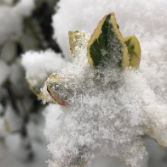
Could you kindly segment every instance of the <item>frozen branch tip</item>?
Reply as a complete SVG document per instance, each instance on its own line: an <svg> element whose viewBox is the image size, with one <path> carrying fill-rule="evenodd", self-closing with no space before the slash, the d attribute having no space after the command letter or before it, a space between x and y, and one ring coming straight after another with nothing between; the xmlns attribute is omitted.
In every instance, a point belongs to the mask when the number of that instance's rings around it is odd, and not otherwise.
<svg viewBox="0 0 167 167"><path fill-rule="evenodd" d="M142 141L141 136L146 134L156 139L157 143L161 146L167 146L167 136L166 132L167 124L167 107L162 102L158 101L156 95L147 83L143 75L139 72L141 55L141 50L139 41L135 36L131 36L124 38L121 33L115 17L114 13L110 13L101 20L94 31L92 35L88 33L76 31L69 31L69 41L73 62L66 65L60 72L47 77L46 85L49 93L53 100L62 106L63 114L57 119L61 120L60 132L56 139L51 146L50 150L53 150L53 161L50 162L50 166L62 167L66 166L71 167L77 166L80 167L91 161L94 157L107 155L117 157L124 161L128 166L136 167L140 167L140 161L146 152Z"/></svg>

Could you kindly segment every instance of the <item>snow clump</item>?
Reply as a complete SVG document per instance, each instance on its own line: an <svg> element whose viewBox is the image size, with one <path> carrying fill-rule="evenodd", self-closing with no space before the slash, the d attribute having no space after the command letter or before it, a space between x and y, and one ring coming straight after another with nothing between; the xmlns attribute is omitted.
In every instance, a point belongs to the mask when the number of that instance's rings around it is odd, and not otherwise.
<svg viewBox="0 0 167 167"><path fill-rule="evenodd" d="M35 5L34 2L34 0L21 0L19 3L12 7L11 6L3 5L0 6L0 25L1 23L0 30L0 45L1 45L13 34L20 32L20 31L22 27L22 22L23 18L29 16L31 13Z"/></svg>
<svg viewBox="0 0 167 167"><path fill-rule="evenodd" d="M26 71L26 77L31 85L31 86L36 87L42 88L46 80L46 77L54 72L55 72L61 69L66 64L65 60L61 57L61 54L58 54L51 50L48 50L39 52L32 51L26 52L22 57L22 64L24 67Z"/></svg>

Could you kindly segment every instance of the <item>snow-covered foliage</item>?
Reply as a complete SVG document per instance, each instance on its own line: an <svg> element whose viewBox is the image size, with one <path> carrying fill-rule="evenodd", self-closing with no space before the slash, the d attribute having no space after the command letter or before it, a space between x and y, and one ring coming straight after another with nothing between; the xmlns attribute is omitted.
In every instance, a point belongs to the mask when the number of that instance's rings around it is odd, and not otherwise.
<svg viewBox="0 0 167 167"><path fill-rule="evenodd" d="M41 98L48 102L54 102L54 98L66 106L53 105L49 104L45 110L46 123L45 134L50 143L49 148L53 156L53 160L49 161L49 167L72 166L79 164L82 166L93 159L92 166L101 167L105 165L125 167L124 163L113 159L110 162L110 156L118 157L127 163L133 166L139 166L139 161L143 156L145 152L141 138L142 134L149 134L156 139L159 145L167 145L166 134L166 107L167 93L166 86L167 81L166 68L166 30L167 2L164 0L143 1L133 0L107 0L103 1L97 0L83 0L79 1L75 0L59 0L59 11L53 16L54 37L60 45L67 60L72 60L72 56L75 57L73 63L66 63L59 53L57 54L50 50L39 52L30 51L24 54L22 59L22 63L26 70L26 77L32 90ZM124 36L135 35L139 39L142 50L142 56L140 66L137 71L133 69L122 71L118 68L114 66L108 66L104 69L102 68L94 69L88 64L86 55L87 49L87 45L90 35L85 33L86 38L79 39L75 52L71 56L68 38L68 30L77 30L92 33L101 18L110 12L114 12L121 31ZM21 31L23 17L30 15L33 8L33 0L22 0L13 7L8 7L4 6L0 7L0 23L2 23L0 29L0 45L13 34ZM19 76L21 72L17 66L19 61L15 61L17 65L12 65L10 71L10 79L13 85L17 85L16 91L19 96L27 92L18 90L23 86ZM8 104L6 117L14 131L21 127L22 120L15 115L11 115L12 107ZM47 79L47 83L55 83L59 90L56 87L56 96L52 99L47 90L46 78L53 73L55 77ZM0 63L0 84L4 82L9 75L8 70L4 71L7 66L3 59ZM43 36L32 33L35 37L38 44L41 50L47 48L48 43L42 41ZM28 33L24 38L23 44L26 49L28 41L34 41ZM28 31L37 32L42 30L37 26L31 27L31 24ZM33 104L25 99L24 102L28 112ZM9 166L7 160L3 165ZM108 157L100 159L100 157L106 155ZM41 13L47 13L43 8ZM29 42L31 47L35 43ZM140 166L145 167L145 164Z"/></svg>
<svg viewBox="0 0 167 167"><path fill-rule="evenodd" d="M36 52L30 51L25 53L22 58L22 64L26 70L26 77L29 83L32 87L36 87L38 93L40 90L40 88L42 88L46 80L46 77L50 75L54 72L58 71L66 64L65 60L61 57L61 54L57 54L53 51L52 50L48 50L46 51Z"/></svg>
<svg viewBox="0 0 167 167"><path fill-rule="evenodd" d="M55 31L55 35L66 57L70 58L70 51L68 41L68 30L83 30L92 33L96 25L103 16L111 11L115 13L117 18L118 23L123 36L133 35L137 36L140 42L142 50L142 57L140 66L138 72L133 70L120 73L119 70L107 68L103 72L100 69L100 73L104 74L103 84L100 89L91 79L93 75L97 71L90 72L88 67L84 63L84 57L74 59L73 65L69 64L66 68L62 70L60 76L57 80L60 86L59 95L70 105L62 109L65 111L59 119L63 122L61 127L63 131L61 134L49 147L53 155L53 162L50 163L50 166L58 166L59 163L72 163L72 157L68 160L68 156L74 155L74 161L78 158L80 160L86 158L90 159L95 155L91 148L92 147L100 148L102 145L99 141L103 138L104 133L99 135L100 139L95 137L97 129L104 126L105 133L112 137L113 126L109 129L108 121L104 121L96 127L95 121L100 121L99 117L103 114L103 119L106 115L106 120L114 121L114 118L110 118L105 112L108 105L110 109L117 105L113 110L118 111L131 111L126 118L121 113L117 112L118 120L119 124L115 122L111 125L117 126L124 124L121 117L125 118L126 125L123 128L130 124L136 127L130 131L129 135L134 137L136 132L140 134L149 133L154 133L154 137L160 140L163 144L166 143L166 134L164 137L166 126L165 114L166 106L166 67L167 57L165 44L167 43L166 34L166 18L167 14L166 9L167 5L166 1L160 1L156 0L152 1L120 1L100 1L96 0L88 1L69 1L62 0L58 3L60 8L58 12L53 18L53 24ZM114 156L118 156L119 148L121 153L133 150L128 163L134 164L141 158L144 151L143 147L140 147L140 140L137 142L140 149L136 149L132 144L131 148L122 147L118 147ZM120 84L115 84L116 88L110 89L114 92L111 93L106 85L112 82ZM83 157L81 149L87 155L92 151L92 156ZM85 137L89 129L91 132L92 136ZM89 117L92 122L84 123ZM102 96L100 92L101 88L105 92ZM98 97L95 99L93 92L97 93ZM86 124L81 130L80 126L85 123ZM85 142L91 147L85 147ZM87 109L82 111L85 105ZM83 134L83 140L79 136ZM112 140L116 140L116 134ZM158 131L156 125L160 126ZM59 157L65 156L63 160ZM160 16L162 12L163 10L163 17ZM90 130L95 129L95 133ZM94 139L99 139L97 143ZM111 148L107 144L106 148ZM128 105L125 106L125 100ZM148 131L154 129L154 132ZM119 141L122 135L119 135ZM58 144L62 146L57 148ZM80 158L75 156L79 154ZM83 95L79 98L79 94ZM119 132L121 128L115 132ZM103 147L105 142L103 139ZM97 118L94 121L93 117ZM158 119L161 120L158 124ZM112 151L109 151L110 156ZM125 131L121 133L123 135ZM79 145L84 147L78 147ZM134 155L134 149L136 154ZM74 112L78 110L79 112Z"/></svg>
<svg viewBox="0 0 167 167"><path fill-rule="evenodd" d="M167 127L167 118L164 117L167 115L167 107L157 100L155 93L150 88L142 74L134 70L126 70L123 72L118 67L113 65L111 61L107 62L107 67L101 67L92 69L88 63L87 56L86 57L87 47L77 47L79 55L74 59L73 64L69 63L67 67L62 69L60 74L55 77L49 77L46 84L51 85L51 89L57 93L61 98L65 100L66 105L63 109L63 113L59 119L63 123L60 125L59 136L50 144L49 148L53 155L53 160L50 164L50 167L55 166L68 166L83 165L95 157L102 155L107 155L119 157L129 165L136 167L140 165L139 160L142 159L145 152L140 135L149 134L156 138L160 145L167 145L166 134L164 129Z"/></svg>
<svg viewBox="0 0 167 167"><path fill-rule="evenodd" d="M164 0L161 1L157 0L150 1L140 0L141 1L135 0L131 1L125 0L119 0L116 2L113 0L106 0L102 2L99 0L91 0L79 1L75 0L71 2L70 0L61 0L58 5L59 9L57 13L53 16L53 25L55 32L54 36L59 43L66 57L70 58L70 50L68 42L68 30L76 30L80 31L83 30L92 33L95 27L101 18L105 15L110 12L114 12L118 21L120 30L123 36L135 35L139 40L141 45L142 51L142 56L140 68L141 71L147 80L149 85L155 92L158 96L158 100L159 99L166 103L167 101L167 88L166 90L167 77L166 72L167 74L166 64L167 60L166 49L167 38L166 37L166 32L167 22L166 24L167 12L166 10L167 6L167 2ZM55 23L59 22L59 24Z"/></svg>
<svg viewBox="0 0 167 167"><path fill-rule="evenodd" d="M0 31L0 45L2 45L11 35L15 33L19 33L22 27L22 22L23 18L30 15L34 6L34 0L21 0L19 3L12 7L4 5L1 5L0 8L0 24L1 22Z"/></svg>
<svg viewBox="0 0 167 167"><path fill-rule="evenodd" d="M167 6L167 2L164 0L159 1L159 0L146 1L144 0L120 0L116 1L112 0L106 0L102 1L98 0L80 0L82 1L74 0L73 1L67 0L61 0L58 4L59 9L53 17L53 26L55 31L54 36L57 40L63 51L66 57L70 58L70 50L68 42L68 30L76 30L80 31L83 30L86 32L93 33L94 28L102 17L108 13L113 12L115 13L121 32L125 36L133 35L137 36L142 46L144 46L145 42L149 41L149 46L155 40L149 39L153 35L159 39L161 39L161 37L165 37L166 31L166 22L167 12L166 10ZM142 40L147 33L148 37Z"/></svg>

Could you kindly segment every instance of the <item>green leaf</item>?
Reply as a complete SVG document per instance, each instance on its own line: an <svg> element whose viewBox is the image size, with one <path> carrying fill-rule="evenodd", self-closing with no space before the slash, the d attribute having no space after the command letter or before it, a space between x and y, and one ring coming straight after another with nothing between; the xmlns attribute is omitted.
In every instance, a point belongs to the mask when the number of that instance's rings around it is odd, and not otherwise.
<svg viewBox="0 0 167 167"><path fill-rule="evenodd" d="M105 65L107 62L111 62L111 63L122 67L122 69L129 66L129 57L127 48L124 42L124 40L122 35L119 30L118 25L117 25L114 13L111 13L107 15L100 21L90 39L88 45L87 54L88 60L90 64L95 66L96 67L100 65L105 66Z"/></svg>
<svg viewBox="0 0 167 167"><path fill-rule="evenodd" d="M125 43L128 49L128 52L130 57L129 62L130 60L129 65L130 66L135 67L139 67L140 63L141 55L141 49L140 44L138 40L135 36L131 36L124 38Z"/></svg>
<svg viewBox="0 0 167 167"><path fill-rule="evenodd" d="M89 34L83 32L75 31L70 31L68 32L69 36L69 42L71 53L74 59L79 53L78 54L78 49L77 49L79 46L79 50L83 50L87 48L87 44L90 36L89 35Z"/></svg>

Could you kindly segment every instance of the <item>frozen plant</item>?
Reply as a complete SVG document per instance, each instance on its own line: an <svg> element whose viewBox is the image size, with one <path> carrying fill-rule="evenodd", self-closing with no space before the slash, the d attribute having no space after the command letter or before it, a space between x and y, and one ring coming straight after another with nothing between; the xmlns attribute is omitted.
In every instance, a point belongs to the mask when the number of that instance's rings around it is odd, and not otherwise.
<svg viewBox="0 0 167 167"><path fill-rule="evenodd" d="M100 19L107 13L112 11L116 14L119 25L121 31L123 36L135 35L139 40L141 45L142 51L142 58L139 70L144 76L152 90L156 93L158 99L166 104L167 102L167 62L167 50L166 46L167 40L167 32L166 30L167 24L166 20L167 16L167 0L154 0L150 1L140 0L103 0L105 1L97 0L80 0L82 1L74 0L61 0L58 4L59 10L53 17L54 36L57 40L64 54L70 59L70 48L68 42L68 30L76 30L81 31L83 30L87 32L93 33L94 28L97 24Z"/></svg>
<svg viewBox="0 0 167 167"><path fill-rule="evenodd" d="M141 1L135 0L131 1L125 0L118 0L117 2L112 0L107 0L103 1L97 0L86 0L82 1L74 0L61 0L59 3L59 10L57 14L56 13L53 20L53 24L55 31L54 37L58 39L58 41L61 46L66 57L69 56L70 48L68 45L68 35L67 30L84 30L92 33L96 25L101 17L108 12L113 11L115 12L118 20L120 29L124 37L125 36L135 34L138 38L140 42L142 49L142 59L138 70L146 81L151 90L156 94L156 99L161 102L166 103L167 95L166 90L167 84L166 73L167 69L166 62L166 48L165 46L167 42L166 35L166 23L167 11L166 13L167 2L164 0L161 1L157 0L150 1L140 0ZM47 124L51 130L46 129L45 131L47 135L50 139L51 134L55 134L51 138L53 144L61 128L57 122L61 122L62 118L58 116L60 114L57 106L53 104L52 109L48 108L51 113L48 112L47 119ZM61 98L56 98L61 102L66 102ZM47 90L45 86L45 93L47 93ZM55 115L53 114L55 109ZM59 119L56 121L57 117ZM48 118L50 116L51 119Z"/></svg>
<svg viewBox="0 0 167 167"><path fill-rule="evenodd" d="M41 93L42 89L41 91L42 87L44 91L45 87L46 89L45 85L46 77L50 75L54 72L60 70L66 63L67 62L63 59L61 54L56 54L54 51L50 50L46 50L48 51L35 52L31 51L27 52L23 55L22 61L22 65L23 65L26 71L26 77L30 87L33 92L41 98L43 99L43 95L49 97L45 100L54 102L53 101L50 97L46 90Z"/></svg>
<svg viewBox="0 0 167 167"><path fill-rule="evenodd" d="M59 44L62 49L63 53L71 59L70 54L70 48L68 42L68 30L75 30L89 32L93 34L94 28L102 17L107 13L113 11L116 15L122 35L126 37L133 34L139 39L142 50L142 57L140 65L138 70L143 74L148 84L155 93L159 101L161 101L165 104L167 104L167 47L166 49L167 39L166 30L167 24L166 20L167 16L167 0L151 0L153 1L137 0L103 0L105 1L97 0L80 0L82 1L74 0L61 0L58 4L58 10L53 17L54 36L57 40ZM153 155L154 154L157 159L159 159L159 166L166 166L164 159L167 155L162 156L162 153L165 152L166 148L161 148L161 155L158 151L156 152L151 152L152 147L156 146L156 141L155 143L148 139L152 145L146 144L146 148L149 153L148 167L156 166L155 159Z"/></svg>
<svg viewBox="0 0 167 167"><path fill-rule="evenodd" d="M167 15L167 10L166 12L167 5L167 1L163 0L160 1L158 0L147 1L143 0L117 0L119 1L111 0L103 0L105 1L97 0L82 0L80 1L76 0L70 1L72 0L61 0L58 4L59 9L53 17L54 37L57 40L65 55L70 57L70 49L68 43L68 36L67 32L70 30L76 30L81 31L83 30L87 32L93 33L95 27L98 23L101 18L107 13L112 11L116 14L119 25L123 36L128 36L134 33L138 37L141 43L146 46L144 42L149 40L150 44L155 41L148 38L153 37L157 37L157 39L161 39L160 35L164 36L166 33L166 29L167 23L165 22ZM144 37L146 39L141 41ZM163 11L163 17L161 14ZM145 36L147 33L147 38Z"/></svg>
<svg viewBox="0 0 167 167"><path fill-rule="evenodd" d="M58 73L54 74L47 78L47 89L53 99L63 106L62 108L63 112L58 119L61 121L60 130L57 129L57 136L53 142L48 146L53 155L53 160L49 162L49 167L79 166L83 166L91 161L95 157L102 155L107 155L119 158L132 167L139 167L140 161L146 152L142 141L141 136L147 134L155 138L160 147L167 145L166 139L167 135L165 130L167 127L167 106L158 100L156 95L148 84L146 79L142 73L137 69L140 63L140 46L136 37L132 36L124 39L119 30L119 27L116 22L115 15L112 13L105 16L100 22L92 35L77 31L69 32L70 48L74 58L73 63L70 63Z"/></svg>

